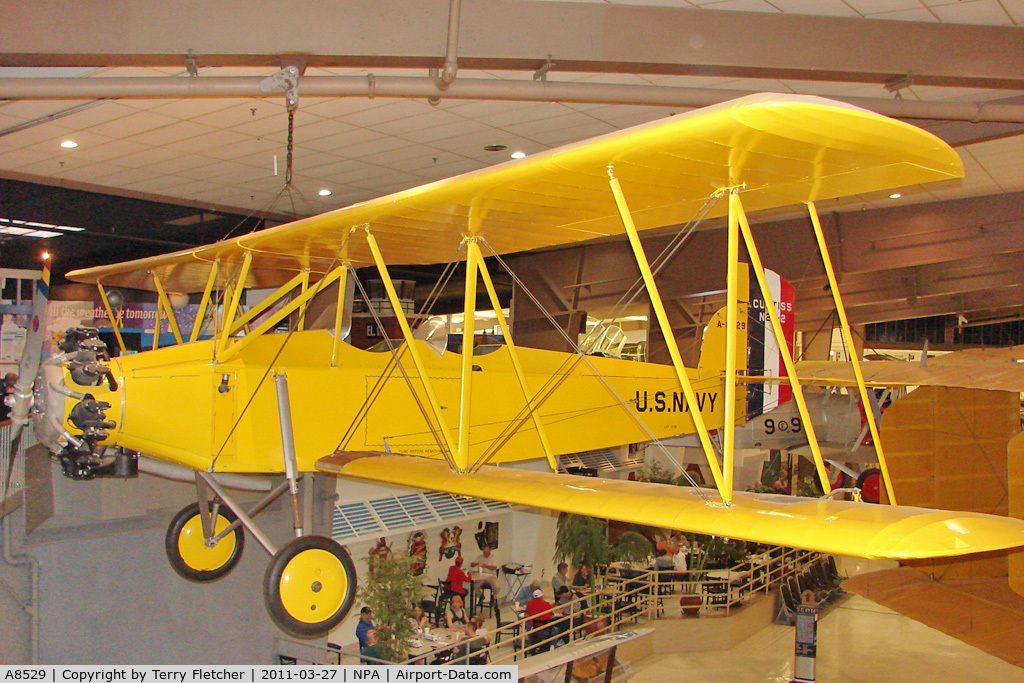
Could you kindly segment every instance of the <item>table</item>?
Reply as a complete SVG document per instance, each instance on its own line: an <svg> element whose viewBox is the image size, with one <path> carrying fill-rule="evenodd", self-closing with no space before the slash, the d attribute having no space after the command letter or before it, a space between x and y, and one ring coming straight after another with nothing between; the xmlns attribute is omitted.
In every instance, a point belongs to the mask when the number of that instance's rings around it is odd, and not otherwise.
<svg viewBox="0 0 1024 683"><path fill-rule="evenodd" d="M408 664L421 665L430 664L437 652L449 647L458 640L457 635L461 636L461 633L454 632L446 628L428 628L425 634L416 638L416 642L420 642L418 646L410 648Z"/></svg>
<svg viewBox="0 0 1024 683"><path fill-rule="evenodd" d="M532 573L532 566L521 566L511 571L509 565L505 565L501 567L501 573L504 575L508 589L507 595L514 600L519 593L527 579Z"/></svg>

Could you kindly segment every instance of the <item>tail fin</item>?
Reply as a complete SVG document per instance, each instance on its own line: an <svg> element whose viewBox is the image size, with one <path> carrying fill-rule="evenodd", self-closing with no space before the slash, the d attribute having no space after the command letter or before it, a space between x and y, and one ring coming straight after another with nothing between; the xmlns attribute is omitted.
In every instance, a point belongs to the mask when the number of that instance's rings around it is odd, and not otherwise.
<svg viewBox="0 0 1024 683"><path fill-rule="evenodd" d="M787 375L783 361L780 343L776 338L767 315L765 302L754 280L751 284L748 312L748 351L747 374L752 376L783 377ZM794 313L795 291L793 285L773 271L765 269L765 274L771 295L777 308L786 343L791 353L794 347L795 327ZM793 399L792 390L789 385L776 382L768 384L747 384L747 420L765 413Z"/></svg>
<svg viewBox="0 0 1024 683"><path fill-rule="evenodd" d="M740 303L740 318L744 329L738 330L737 367L739 372L752 376L781 377L786 375L779 344L768 321L764 301L755 280L750 281L749 287L744 287L743 279L750 279L744 269L741 273L741 291L748 292L748 300ZM726 330L726 309L722 308L713 316L706 329L702 343L699 368L708 371L721 371L725 366ZM793 391L787 384L747 384L746 419L751 419L791 400ZM794 310L795 288L773 271L765 271L772 297L780 314L787 344L792 352L794 341Z"/></svg>

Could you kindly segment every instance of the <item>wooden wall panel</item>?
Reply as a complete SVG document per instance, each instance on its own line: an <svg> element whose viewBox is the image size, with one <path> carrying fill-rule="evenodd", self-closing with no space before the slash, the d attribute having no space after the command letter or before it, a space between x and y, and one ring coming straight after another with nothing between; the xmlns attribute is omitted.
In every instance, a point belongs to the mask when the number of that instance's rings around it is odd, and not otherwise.
<svg viewBox="0 0 1024 683"><path fill-rule="evenodd" d="M921 387L893 403L883 414L882 439L895 493L900 504L1002 515L1009 513L1007 450L1010 440L1020 434L1019 397L1013 393L938 387ZM964 559L908 563L937 578L1005 576L1009 568L1005 553Z"/></svg>

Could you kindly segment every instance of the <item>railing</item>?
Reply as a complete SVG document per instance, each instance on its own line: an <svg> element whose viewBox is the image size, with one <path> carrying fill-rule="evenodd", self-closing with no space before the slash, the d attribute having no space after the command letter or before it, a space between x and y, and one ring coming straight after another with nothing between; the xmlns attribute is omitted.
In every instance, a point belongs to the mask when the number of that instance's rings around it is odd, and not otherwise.
<svg viewBox="0 0 1024 683"><path fill-rule="evenodd" d="M617 568L617 573L606 573L602 588L555 607L559 612L547 623L530 628L531 619L524 616L510 622L499 621L499 625L474 638L466 637L438 646L427 645L432 642L422 638L425 646L401 663L408 664L437 664L456 665L474 663L505 664L585 637L619 629L623 624L641 619L657 619L665 612L665 599L687 593L701 596L701 613L727 615L734 607L750 600L756 593L767 593L789 577L800 572L819 557L818 553L790 548L776 547L725 570L701 570L699 579L676 579L677 572L648 569ZM361 655L354 644L331 652L341 664L371 663L392 664ZM709 572L727 572L726 578L705 576ZM451 637L452 633L442 629L441 634Z"/></svg>
<svg viewBox="0 0 1024 683"><path fill-rule="evenodd" d="M12 450L11 437L11 423L8 419L0 423L0 517L4 516L21 505L20 495L24 487L24 467L26 450L37 443L33 430L29 427L23 429L18 444Z"/></svg>
<svg viewBox="0 0 1024 683"><path fill-rule="evenodd" d="M671 570L635 569L627 567L611 568L605 577L606 585L626 584L634 587L631 593L641 590L649 596L646 604L649 618L659 617L668 596L689 594L701 597L701 602L692 606L700 609L706 614L710 611L718 611L726 615L735 607L750 600L756 593L767 593L789 577L798 573L821 555L815 552L783 547L773 547L763 553L756 555L725 569L704 569L682 573Z"/></svg>

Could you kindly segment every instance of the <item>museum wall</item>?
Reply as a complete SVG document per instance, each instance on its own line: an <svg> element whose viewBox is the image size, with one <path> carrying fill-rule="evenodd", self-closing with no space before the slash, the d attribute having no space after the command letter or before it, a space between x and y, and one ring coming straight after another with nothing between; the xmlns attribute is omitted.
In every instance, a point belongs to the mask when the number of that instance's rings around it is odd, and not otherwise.
<svg viewBox="0 0 1024 683"><path fill-rule="evenodd" d="M200 664L274 664L273 639L281 634L267 616L262 597L262 581L269 557L248 533L242 560L230 575L209 584L193 584L178 576L169 565L164 550L164 535L174 512L195 499L195 485L168 481L144 474L136 478L75 482L54 473L54 516L27 535L23 551L38 559L40 567L39 641L41 664L169 664L186 662ZM258 518L262 528L278 543L292 537L290 511L280 499ZM328 496L316 495L317 524L321 529L330 512ZM247 505L256 500L257 494L239 492L237 497Z"/></svg>

